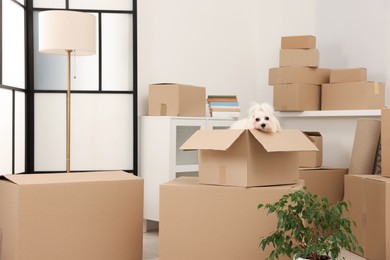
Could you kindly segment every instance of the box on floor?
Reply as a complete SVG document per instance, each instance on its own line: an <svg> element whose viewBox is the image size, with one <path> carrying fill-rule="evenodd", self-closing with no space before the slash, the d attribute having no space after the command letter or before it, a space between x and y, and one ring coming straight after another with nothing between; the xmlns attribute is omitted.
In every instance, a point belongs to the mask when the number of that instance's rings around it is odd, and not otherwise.
<svg viewBox="0 0 390 260"><path fill-rule="evenodd" d="M352 231L356 237L360 246L363 248L365 255L364 257L371 260L390 260L390 178L377 175L345 175L345 193L344 200L352 202L346 215L356 222L356 227L352 226Z"/></svg>
<svg viewBox="0 0 390 260"><path fill-rule="evenodd" d="M202 117L206 116L206 91L204 87L194 86L182 84L168 83L161 83L157 84L153 84L149 85L148 108L148 115L153 116L197 116Z"/></svg>
<svg viewBox="0 0 390 260"><path fill-rule="evenodd" d="M274 203L284 195L302 188L302 183L294 185L285 185L266 187L253 187L249 188L239 187L231 187L212 185L201 185L196 177L181 177L160 186L160 214L159 237L159 260L214 260L218 259L229 260L245 259L246 260L265 259L271 249L267 249L264 253L259 246L262 237L266 236L276 229L277 220L275 215L269 214L265 211L257 208L258 204Z"/></svg>
<svg viewBox="0 0 390 260"><path fill-rule="evenodd" d="M350 82L346 83L322 84L321 105L322 110L340 110L377 109L381 109L385 107L385 87L383 83L379 82Z"/></svg>
<svg viewBox="0 0 390 260"><path fill-rule="evenodd" d="M390 110L389 108L385 108L381 110L381 163L381 175L386 177L390 177Z"/></svg>
<svg viewBox="0 0 390 260"><path fill-rule="evenodd" d="M321 109L321 85L304 84L292 83L290 84L281 84L273 86L273 103L275 111L296 111L317 110Z"/></svg>
<svg viewBox="0 0 390 260"><path fill-rule="evenodd" d="M1 259L14 260L40 260L45 259L68 260L104 259L121 260L138 260L142 258L143 213L143 180L131 174L123 172L96 172L92 173L50 174L37 174L7 175L0 178L0 225L2 236L2 242Z"/></svg>
<svg viewBox="0 0 390 260"><path fill-rule="evenodd" d="M318 168L300 168L300 179L304 180L304 185L306 186L308 191L313 194L316 194L322 197L327 197L330 203L334 204L339 201L343 201L344 191L344 176L348 173L348 169L344 168L333 168L322 167Z"/></svg>
<svg viewBox="0 0 390 260"><path fill-rule="evenodd" d="M318 151L309 151L299 152L299 167L313 168L322 166L323 152L323 140L322 136L320 132L312 131L305 131L303 132L312 143L317 147Z"/></svg>
<svg viewBox="0 0 390 260"><path fill-rule="evenodd" d="M292 129L284 129L277 133L265 133L255 129L228 129L224 130L198 130L179 148L185 150L198 150L199 172L199 179L200 183L207 184L248 187L253 186L264 186L297 183L299 178L298 155L298 151L319 151L316 147L300 130Z"/></svg>

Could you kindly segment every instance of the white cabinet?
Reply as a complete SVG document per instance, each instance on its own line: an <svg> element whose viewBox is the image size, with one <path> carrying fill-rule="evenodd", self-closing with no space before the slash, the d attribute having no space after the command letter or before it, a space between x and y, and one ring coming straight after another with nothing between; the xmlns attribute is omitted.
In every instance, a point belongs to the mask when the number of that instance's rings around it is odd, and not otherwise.
<svg viewBox="0 0 390 260"><path fill-rule="evenodd" d="M180 117L158 116L142 116L140 120L140 163L139 167L140 171L140 175L144 180L144 219L158 221L159 219L159 185L174 179L180 176L196 176L198 169L198 158L197 151L181 151L179 148L194 132L200 129L219 129L228 128L236 120L228 119L205 117Z"/></svg>

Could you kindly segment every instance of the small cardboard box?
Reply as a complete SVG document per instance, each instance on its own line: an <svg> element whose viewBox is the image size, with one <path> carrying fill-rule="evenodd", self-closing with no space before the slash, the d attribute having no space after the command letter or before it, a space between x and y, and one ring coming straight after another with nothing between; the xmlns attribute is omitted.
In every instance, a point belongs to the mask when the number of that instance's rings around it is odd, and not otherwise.
<svg viewBox="0 0 390 260"><path fill-rule="evenodd" d="M158 84L153 84L149 85L148 116L195 116L202 117L206 116L206 91L204 87L193 86L189 85L169 83L162 83Z"/></svg>
<svg viewBox="0 0 390 260"><path fill-rule="evenodd" d="M316 47L316 37L311 35L302 35L300 36L287 36L281 37L281 48L284 49L315 49Z"/></svg>
<svg viewBox="0 0 390 260"><path fill-rule="evenodd" d="M275 111L297 111L316 110L320 110L321 102L321 85L299 84L292 84L282 84L273 86L273 103Z"/></svg>
<svg viewBox="0 0 390 260"><path fill-rule="evenodd" d="M390 177L390 110L389 108L385 108L381 110L381 163L381 175L386 177Z"/></svg>
<svg viewBox="0 0 390 260"><path fill-rule="evenodd" d="M223 130L198 130L182 145L180 149L189 150L198 150L199 174L199 179L200 183L207 184L248 187L253 186L261 186L276 185L296 183L299 177L298 166L298 151L318 151L314 144L299 130L289 129L285 129L277 133L265 133L255 129L227 129Z"/></svg>
<svg viewBox="0 0 390 260"><path fill-rule="evenodd" d="M327 197L330 203L335 204L335 203L343 200L344 194L344 177L348 172L348 168L332 168L322 167L320 168L300 168L300 179L304 180L304 183L308 191L314 194L316 194L322 197Z"/></svg>
<svg viewBox="0 0 390 260"><path fill-rule="evenodd" d="M335 83L352 82L367 81L367 69L365 68L346 68L344 69L331 69L330 74L330 83Z"/></svg>
<svg viewBox="0 0 390 260"><path fill-rule="evenodd" d="M269 85L275 85L293 83L300 83L307 84L320 85L325 83L329 83L330 69L320 68L312 68L301 66L288 66L290 67L269 68Z"/></svg>
<svg viewBox="0 0 390 260"><path fill-rule="evenodd" d="M323 140L322 135L318 132L313 132L305 131L304 133L311 142L317 147L318 151L313 151L299 152L299 166L302 167L310 167L310 168L323 166L322 165L323 153Z"/></svg>
<svg viewBox="0 0 390 260"><path fill-rule="evenodd" d="M351 218L351 220L355 221L357 226L351 225L352 231L356 237L360 246L362 246L365 254L364 258L375 260L390 260L390 178L383 177L379 175L345 175L345 193L344 200L352 202L348 212L346 212L346 216Z"/></svg>
<svg viewBox="0 0 390 260"><path fill-rule="evenodd" d="M376 109L380 109L385 107L385 88L384 83L378 82L351 82L349 83L345 83L323 84L321 90L322 90L321 101L321 106L322 110L355 110Z"/></svg>
<svg viewBox="0 0 390 260"><path fill-rule="evenodd" d="M277 220L275 214L267 214L266 210L257 208L258 204L274 203L286 194L294 192L302 188L302 184L265 187L253 187L249 188L239 187L226 187L211 185L200 185L196 177L181 177L160 185L160 213L159 236L159 260L235 260L240 259L251 260L266 259L272 248L268 248L264 252L259 246L262 237L266 236L276 229ZM279 259L291 259L283 257Z"/></svg>
<svg viewBox="0 0 390 260"><path fill-rule="evenodd" d="M138 260L142 258L143 215L143 180L131 174L123 172L96 172L92 173L4 175L0 178L0 226L2 237L1 259L24 260L40 260L45 259L68 260L84 260L88 259L101 260L113 259L118 260Z"/></svg>
<svg viewBox="0 0 390 260"><path fill-rule="evenodd" d="M302 66L313 67L315 68L319 66L320 55L318 49L281 49L280 52L279 61L279 65L280 67L289 66Z"/></svg>

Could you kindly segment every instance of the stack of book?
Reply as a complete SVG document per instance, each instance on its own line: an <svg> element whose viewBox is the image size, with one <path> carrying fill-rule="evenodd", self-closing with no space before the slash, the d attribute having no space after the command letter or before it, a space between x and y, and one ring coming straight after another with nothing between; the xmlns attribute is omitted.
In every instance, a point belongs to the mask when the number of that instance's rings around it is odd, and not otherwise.
<svg viewBox="0 0 390 260"><path fill-rule="evenodd" d="M240 115L240 110L238 101L237 96L233 95L209 95L207 99L207 102L211 118L212 117L234 118L238 118Z"/></svg>

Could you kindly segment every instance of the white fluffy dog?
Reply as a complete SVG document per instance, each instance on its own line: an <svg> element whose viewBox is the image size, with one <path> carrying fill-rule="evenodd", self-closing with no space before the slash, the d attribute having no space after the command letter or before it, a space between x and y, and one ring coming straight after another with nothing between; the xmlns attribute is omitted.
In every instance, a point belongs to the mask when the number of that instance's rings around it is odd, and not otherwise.
<svg viewBox="0 0 390 260"><path fill-rule="evenodd" d="M270 104L266 103L259 104L257 103L253 103L248 112L248 118L236 121L231 127L231 129L257 129L264 132L275 133L280 131L281 129L280 123L274 114L274 108Z"/></svg>

